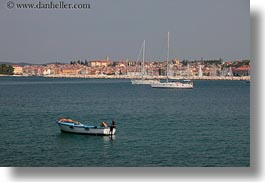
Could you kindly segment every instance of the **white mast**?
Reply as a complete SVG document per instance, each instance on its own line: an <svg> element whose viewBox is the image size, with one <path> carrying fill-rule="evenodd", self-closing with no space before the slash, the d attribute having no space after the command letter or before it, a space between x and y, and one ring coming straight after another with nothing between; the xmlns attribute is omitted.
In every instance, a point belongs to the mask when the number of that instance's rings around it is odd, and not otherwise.
<svg viewBox="0 0 265 182"><path fill-rule="evenodd" d="M143 55L142 60L142 81L143 79L144 72L144 68L145 54L145 39L143 42L143 52L142 57Z"/></svg>
<svg viewBox="0 0 265 182"><path fill-rule="evenodd" d="M169 42L169 38L170 34L168 31L167 42L167 50L168 48L167 53L167 70L166 74L167 78L167 82L168 82L168 78L169 64L168 66L169 58L169 45L170 47Z"/></svg>

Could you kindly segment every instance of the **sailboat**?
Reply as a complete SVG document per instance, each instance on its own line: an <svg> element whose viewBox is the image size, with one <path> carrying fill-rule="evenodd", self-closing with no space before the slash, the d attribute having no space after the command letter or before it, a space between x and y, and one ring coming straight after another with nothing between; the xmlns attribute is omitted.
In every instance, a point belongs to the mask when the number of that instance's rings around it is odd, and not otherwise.
<svg viewBox="0 0 265 182"><path fill-rule="evenodd" d="M162 82L156 83L151 84L151 87L154 88L166 88L183 89L192 89L193 87L193 82L189 80L188 80L181 82L180 81L174 82L169 82L168 74L169 70L169 62L168 64L169 60L169 35L170 35L168 31L167 42L167 50L168 48L167 55L167 68L166 75L167 77L166 82Z"/></svg>
<svg viewBox="0 0 265 182"><path fill-rule="evenodd" d="M143 53L142 54L143 58L142 56L141 71L141 79L132 79L131 82L133 84L149 84L149 85L153 83L159 83L159 80L145 79L144 76L145 72L144 68L145 54L145 39L143 42L142 49ZM141 54L141 51L140 52Z"/></svg>

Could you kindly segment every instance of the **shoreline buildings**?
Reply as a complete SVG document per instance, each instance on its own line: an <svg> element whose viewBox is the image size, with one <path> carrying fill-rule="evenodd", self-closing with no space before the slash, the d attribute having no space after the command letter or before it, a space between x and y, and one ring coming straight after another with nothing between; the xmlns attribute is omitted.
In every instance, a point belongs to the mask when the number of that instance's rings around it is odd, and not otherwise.
<svg viewBox="0 0 265 182"><path fill-rule="evenodd" d="M24 66L16 64L12 65L14 69L14 75L29 76L60 77L82 77L87 78L91 77L95 78L99 77L122 78L136 78L140 76L142 64L141 62L134 61L128 60L112 61L107 58L106 60L77 61L72 62L72 61L68 64L55 63L51 64L39 65L24 65ZM168 73L169 77L176 78L204 79L213 78L234 77L250 79L250 60L244 60L225 62L221 60L211 60L187 61L185 60L181 61L177 59L174 59L170 61ZM166 67L166 61L145 61L144 63L145 73L146 77L155 78L161 78L165 77L167 68Z"/></svg>

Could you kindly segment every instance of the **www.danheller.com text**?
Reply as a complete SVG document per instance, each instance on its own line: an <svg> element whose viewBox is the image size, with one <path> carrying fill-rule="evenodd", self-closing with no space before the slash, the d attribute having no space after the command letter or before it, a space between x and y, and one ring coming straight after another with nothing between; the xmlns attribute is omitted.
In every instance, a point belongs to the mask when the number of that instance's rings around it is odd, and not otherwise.
<svg viewBox="0 0 265 182"><path fill-rule="evenodd" d="M9 9L89 9L91 8L91 4L89 3L75 2L77 3L69 3L62 1L57 2L53 1L45 2L40 1L36 2L30 2L32 3L26 2L19 2L9 1L6 3L6 7Z"/></svg>

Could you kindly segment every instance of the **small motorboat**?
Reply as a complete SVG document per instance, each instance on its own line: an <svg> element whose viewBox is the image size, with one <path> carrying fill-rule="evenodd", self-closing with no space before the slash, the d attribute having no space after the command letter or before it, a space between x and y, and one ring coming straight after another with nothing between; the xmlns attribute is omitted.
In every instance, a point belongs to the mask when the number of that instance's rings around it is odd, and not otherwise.
<svg viewBox="0 0 265 182"><path fill-rule="evenodd" d="M102 122L100 126L91 126L83 124L77 121L72 120L72 119L61 118L57 120L57 124L59 125L61 132L73 133L80 134L100 135L114 135L116 131L115 122L116 121L112 121L111 125L109 127L106 122Z"/></svg>

